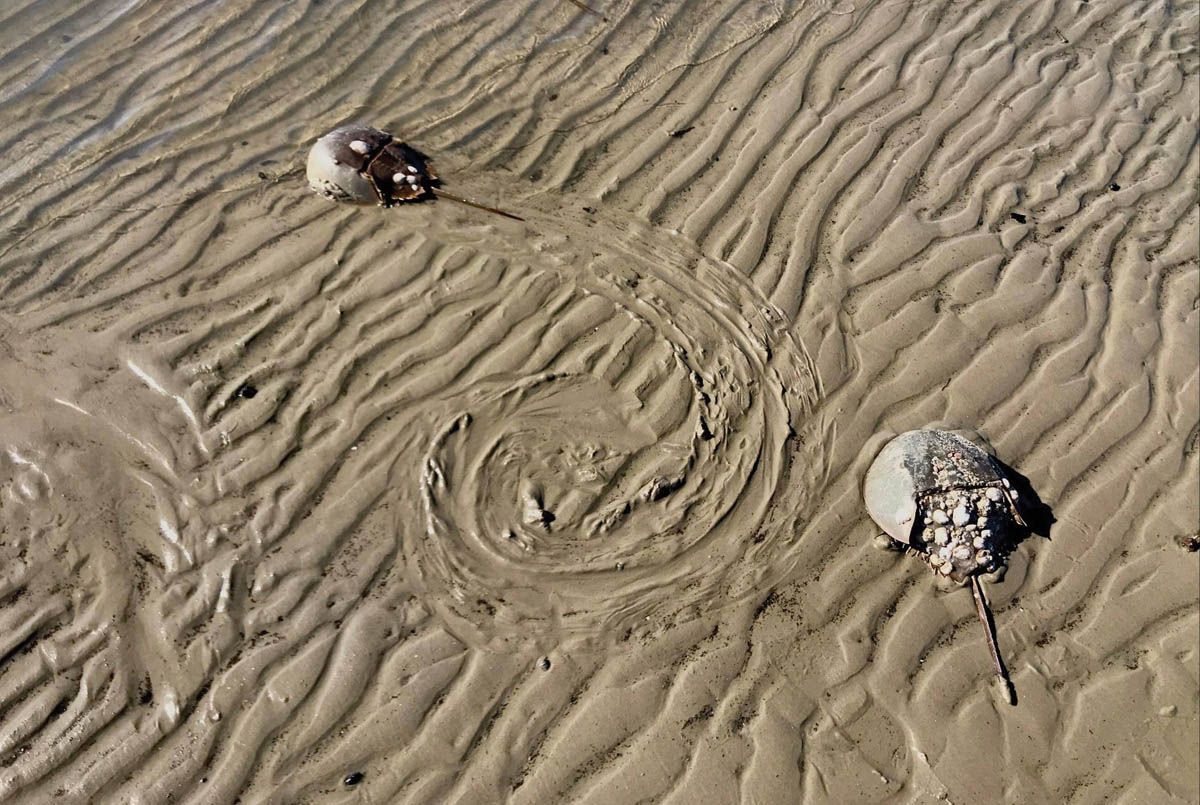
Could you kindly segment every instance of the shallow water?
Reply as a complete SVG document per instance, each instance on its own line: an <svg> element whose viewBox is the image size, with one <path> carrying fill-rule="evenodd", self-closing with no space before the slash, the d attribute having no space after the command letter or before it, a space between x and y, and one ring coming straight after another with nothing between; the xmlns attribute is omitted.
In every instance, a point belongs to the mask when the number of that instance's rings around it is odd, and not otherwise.
<svg viewBox="0 0 1200 805"><path fill-rule="evenodd" d="M1197 799L1200 569L1180 543L1196 535L1200 416L1197 3L602 3L605 21L563 2L262 4L245 1L172 4L27 2L0 13L0 104L7 158L0 175L0 635L0 800L91 802L796 801L1076 801ZM1026 540L989 596L1020 705L1000 704L969 593L938 593L920 562L873 550L859 484L888 435L937 422L976 431L1027 478L1058 519L1049 537ZM434 158L448 190L525 217L523 225L444 201L389 209L338 207L307 191L302 162L315 137L351 119L390 130Z"/></svg>

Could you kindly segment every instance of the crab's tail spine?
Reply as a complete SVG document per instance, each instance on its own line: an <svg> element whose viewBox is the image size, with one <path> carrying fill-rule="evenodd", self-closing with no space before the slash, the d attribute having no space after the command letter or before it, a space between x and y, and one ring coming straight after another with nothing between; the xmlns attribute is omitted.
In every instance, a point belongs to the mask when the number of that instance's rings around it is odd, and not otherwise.
<svg viewBox="0 0 1200 805"><path fill-rule="evenodd" d="M988 645L997 676L1002 684L1005 695L1010 705L1016 705L1015 691L998 649L994 624L982 588L978 575L972 575L971 580L973 596L975 601L977 613L984 628Z"/></svg>
<svg viewBox="0 0 1200 805"><path fill-rule="evenodd" d="M436 196L492 213L517 221L524 221L525 219L499 209L474 202L463 197L446 192L436 187L430 189Z"/></svg>
<svg viewBox="0 0 1200 805"><path fill-rule="evenodd" d="M596 9L579 0L568 0L571 4L584 11L598 17L603 21L607 22L607 18L602 13Z"/></svg>

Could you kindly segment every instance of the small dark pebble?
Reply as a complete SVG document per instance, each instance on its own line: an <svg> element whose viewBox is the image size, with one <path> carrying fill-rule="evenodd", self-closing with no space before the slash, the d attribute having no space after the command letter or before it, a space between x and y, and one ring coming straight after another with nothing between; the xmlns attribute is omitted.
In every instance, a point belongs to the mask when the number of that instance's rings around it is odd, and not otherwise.
<svg viewBox="0 0 1200 805"><path fill-rule="evenodd" d="M1011 218L1019 223L1025 224L1027 219L1024 214L1014 212L1010 214Z"/></svg>
<svg viewBox="0 0 1200 805"><path fill-rule="evenodd" d="M252 384L244 384L236 391L236 396L247 399L253 399L259 391Z"/></svg>
<svg viewBox="0 0 1200 805"><path fill-rule="evenodd" d="M544 671L551 669L551 660L547 657L543 657L539 662L539 668Z"/></svg>
<svg viewBox="0 0 1200 805"><path fill-rule="evenodd" d="M1053 232L1055 233L1059 233L1063 231L1064 231L1065 227L1063 226L1058 226L1054 228Z"/></svg>
<svg viewBox="0 0 1200 805"><path fill-rule="evenodd" d="M1181 548L1189 552L1195 552L1200 551L1200 535L1187 537L1179 537L1177 541Z"/></svg>
<svg viewBox="0 0 1200 805"><path fill-rule="evenodd" d="M589 206L585 206L581 208L587 213L592 214L596 213L596 208Z"/></svg>
<svg viewBox="0 0 1200 805"><path fill-rule="evenodd" d="M1112 183L1109 188L1113 191L1118 191L1121 189L1120 185L1116 183Z"/></svg>
<svg viewBox="0 0 1200 805"><path fill-rule="evenodd" d="M692 126L687 126L687 127L680 129L672 131L668 134L673 138L681 138L696 127Z"/></svg>
<svg viewBox="0 0 1200 805"><path fill-rule="evenodd" d="M356 771L347 775L342 782L348 787L352 787L357 785L362 782L365 776L364 773Z"/></svg>

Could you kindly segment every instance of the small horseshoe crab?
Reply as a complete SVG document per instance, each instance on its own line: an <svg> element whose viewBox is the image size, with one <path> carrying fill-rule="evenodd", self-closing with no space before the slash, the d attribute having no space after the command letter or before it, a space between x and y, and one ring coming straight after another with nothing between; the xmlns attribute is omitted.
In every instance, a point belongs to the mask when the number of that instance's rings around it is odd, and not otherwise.
<svg viewBox="0 0 1200 805"><path fill-rule="evenodd" d="M1010 703L1015 703L1014 692L997 647L994 628L979 578L983 574L1001 575L1005 558L1027 526L1017 506L1018 493L997 461L980 447L955 433L941 430L913 430L898 435L884 446L866 473L863 490L866 507L872 519L887 533L876 542L882 547L907 548L924 560L939 577L957 585L971 584L979 616L984 626L995 669Z"/></svg>
<svg viewBox="0 0 1200 805"><path fill-rule="evenodd" d="M310 188L329 199L363 204L376 202L385 208L400 203L441 197L519 221L525 219L443 191L433 165L422 153L385 132L364 125L350 125L335 129L317 140L309 152L306 171Z"/></svg>

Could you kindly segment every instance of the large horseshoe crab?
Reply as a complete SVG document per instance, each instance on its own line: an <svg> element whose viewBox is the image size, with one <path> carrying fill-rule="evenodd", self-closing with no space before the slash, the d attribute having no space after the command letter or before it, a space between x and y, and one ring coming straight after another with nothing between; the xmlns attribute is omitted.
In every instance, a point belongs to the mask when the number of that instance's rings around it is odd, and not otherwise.
<svg viewBox="0 0 1200 805"><path fill-rule="evenodd" d="M319 138L309 151L306 169L309 185L316 192L332 200L364 204L377 203L387 208L399 203L441 197L519 221L523 218L443 191L432 163L421 152L387 133L369 126L350 125L338 128Z"/></svg>
<svg viewBox="0 0 1200 805"><path fill-rule="evenodd" d="M970 584L998 677L1010 703L1015 703L1014 692L996 644L995 631L979 576L1003 572L1005 558L1027 527L1017 503L1018 494L999 463L980 447L955 433L941 430L915 430L900 434L884 446L869 468L864 479L864 499L868 513L885 533L882 544L910 550L926 562L938 576L958 585Z"/></svg>

